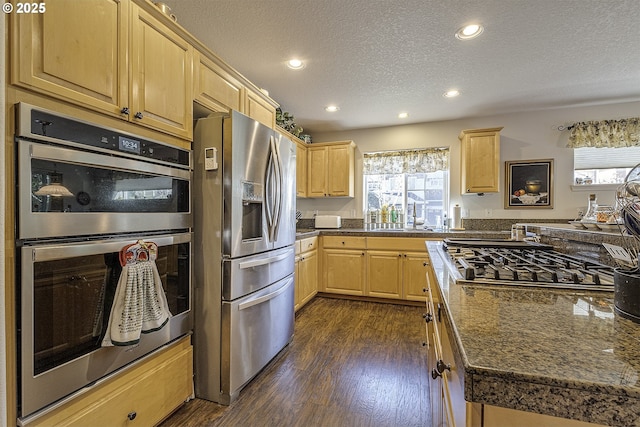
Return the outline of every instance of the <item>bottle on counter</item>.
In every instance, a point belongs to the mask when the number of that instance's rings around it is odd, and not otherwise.
[[[391,223],[396,224],[397,222],[397,212],[394,205],[393,204],[391,208],[390,215]]]
[[[381,223],[386,224],[388,221],[388,209],[387,205],[383,205],[383,206],[380,213],[381,215],[380,221]]]
[[[598,207],[596,194],[590,194],[589,197],[587,210],[585,214],[582,219],[582,221],[587,222],[596,222],[596,211]]]

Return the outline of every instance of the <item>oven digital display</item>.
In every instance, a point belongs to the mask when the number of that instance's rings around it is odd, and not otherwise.
[[[127,138],[119,136],[119,149],[123,151],[130,152],[137,154],[140,154],[140,148],[141,144],[138,140]]]

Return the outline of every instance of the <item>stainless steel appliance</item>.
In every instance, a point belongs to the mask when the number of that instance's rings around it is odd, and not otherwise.
[[[533,242],[500,240],[466,239],[443,239],[441,256],[457,283],[470,283],[500,285],[511,285],[573,289],[614,291],[614,268],[597,262],[582,259],[553,250],[552,246]]]
[[[194,185],[195,283],[196,324],[194,329],[195,347],[195,380],[196,396],[228,405],[241,390],[292,338],[294,317],[293,285],[295,226],[295,146],[289,139],[234,110],[230,115],[220,115],[198,120],[194,133]]]
[[[16,136],[17,172],[17,215],[16,266],[19,303],[18,336],[19,424],[26,425],[63,402],[107,378],[116,371],[192,331],[193,323],[191,307],[192,247],[190,196],[192,171],[190,151],[105,128],[31,105],[19,104]],[[140,240],[152,241],[158,245],[156,264],[171,316],[167,324],[159,330],[143,334],[138,345],[101,347],[121,270],[119,250]]]

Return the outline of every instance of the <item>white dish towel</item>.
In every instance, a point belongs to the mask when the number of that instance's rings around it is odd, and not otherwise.
[[[161,329],[168,321],[171,316],[162,284],[155,262],[157,255],[157,245],[152,242],[143,242],[139,241],[135,244],[124,247],[121,252],[121,263],[123,267],[117,286],[105,336],[102,342],[102,347],[113,346],[129,346],[139,343],[141,333],[148,333]]]

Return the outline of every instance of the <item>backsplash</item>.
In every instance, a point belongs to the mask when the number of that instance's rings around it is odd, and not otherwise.
[[[529,224],[532,223],[558,223],[567,224],[570,219],[525,219],[521,218],[515,219],[486,219],[462,218],[462,225],[466,230],[483,231],[501,231],[510,230],[513,224],[520,223],[520,224],[525,223]]]
[[[471,231],[505,231],[510,230],[512,225],[516,223],[558,223],[567,224],[570,219],[480,219],[462,218],[462,224],[465,229]],[[348,218],[342,217],[341,222],[343,229],[361,229],[365,226],[362,218]],[[314,218],[300,218],[297,223],[297,229],[314,229]]]

